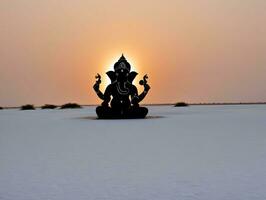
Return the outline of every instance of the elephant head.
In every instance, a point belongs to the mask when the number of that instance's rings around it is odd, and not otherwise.
[[[132,66],[128,63],[123,54],[122,55],[118,61],[114,64],[114,71],[109,71],[106,73],[110,79],[112,83],[116,81],[120,83],[124,83],[128,82],[132,84],[133,80],[134,80],[138,73],[133,71],[131,72],[130,73],[131,67]]]

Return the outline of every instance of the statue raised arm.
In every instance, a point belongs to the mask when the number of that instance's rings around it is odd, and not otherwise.
[[[95,76],[96,80],[96,81],[93,87],[94,90],[100,99],[104,100],[104,96],[102,92],[101,92],[99,88],[100,88],[101,81],[101,77],[100,74],[98,74]]]

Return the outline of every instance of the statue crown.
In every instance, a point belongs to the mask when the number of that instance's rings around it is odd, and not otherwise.
[[[114,65],[114,70],[116,71],[120,69],[125,69],[129,71],[130,71],[131,67],[131,66],[126,59],[123,54],[122,55],[119,59]]]

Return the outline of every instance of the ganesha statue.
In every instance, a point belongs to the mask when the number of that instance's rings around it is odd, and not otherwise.
[[[133,85],[133,81],[137,75],[137,73],[131,70],[131,65],[122,54],[120,58],[114,65],[114,71],[109,71],[105,74],[110,78],[111,82],[107,87],[104,93],[100,91],[101,77],[98,73],[96,77],[96,82],[93,87],[98,97],[103,101],[101,105],[96,108],[96,112],[99,119],[124,119],[141,118],[145,118],[149,110],[145,107],[140,107],[139,103],[144,99],[150,89],[150,87],[147,83],[148,76],[146,74],[143,79],[138,83],[144,87],[144,91],[140,94],[138,94],[137,86]]]

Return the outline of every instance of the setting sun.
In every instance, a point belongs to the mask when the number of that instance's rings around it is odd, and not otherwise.
[[[103,67],[100,67],[101,71],[99,71],[100,76],[101,74],[102,79],[102,83],[101,88],[104,89],[108,86],[111,82],[107,75],[106,76],[106,72],[115,70],[114,69],[114,64],[118,61],[122,54],[123,53],[119,53],[112,55],[105,60],[107,60],[103,65]],[[141,72],[137,64],[135,63],[137,63],[134,58],[127,55],[128,54],[123,54],[126,58],[126,60],[130,63],[131,67],[131,71]],[[137,79],[141,78],[139,77],[135,78]],[[138,85],[137,87],[139,87]]]

